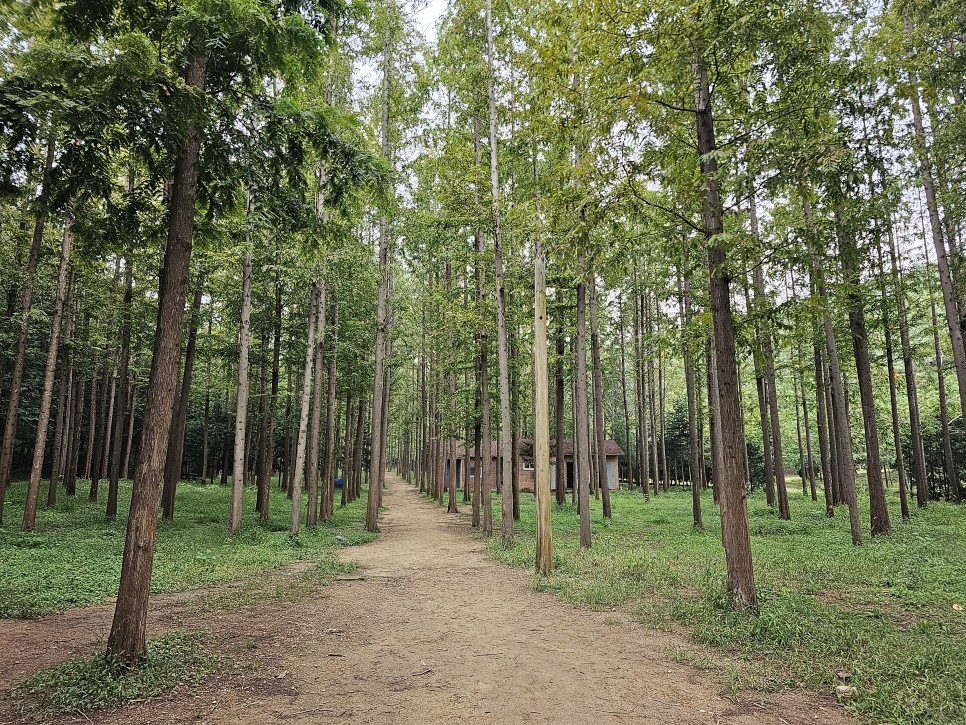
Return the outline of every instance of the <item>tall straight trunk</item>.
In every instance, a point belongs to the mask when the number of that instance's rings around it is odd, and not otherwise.
[[[877,245],[877,258],[878,264],[877,277],[880,294],[880,301],[890,395],[890,412],[899,488],[901,517],[904,521],[909,519],[910,515],[907,490],[907,480],[899,418],[892,327],[886,290],[885,273],[881,245]],[[910,435],[911,440],[914,434]]]
[[[870,500],[871,532],[872,536],[889,534],[891,528],[882,477],[877,420],[863,299],[858,288],[860,275],[857,249],[853,237],[847,233],[838,233],[843,270],[849,285],[847,297],[849,321],[860,396],[865,435],[867,466],[867,477]]]
[[[362,462],[363,458],[364,437],[366,418],[366,402],[364,398],[360,398],[355,429],[355,442],[353,448],[354,458],[353,469],[352,500],[358,499],[361,494],[361,482],[363,470]]]
[[[659,347],[658,352],[657,378],[659,434],[661,442],[659,446],[662,478],[662,487],[666,493],[670,488],[670,474],[667,457],[666,422],[666,381],[664,375],[664,366],[661,349]]]
[[[62,354],[64,368],[66,376],[62,374],[58,393],[57,416],[53,449],[53,457],[48,485],[47,502],[47,507],[50,508],[56,505],[57,490],[66,456],[65,451],[68,439],[72,401],[73,383],[73,365],[72,356]],[[65,332],[65,338],[70,336]]]
[[[767,396],[774,462],[773,470],[777,492],[780,518],[790,520],[790,513],[784,469],[783,447],[781,433],[771,327],[769,313],[771,306],[766,298],[763,267],[760,263],[755,269],[754,275],[755,297],[761,317],[759,322],[767,388]],[[749,199],[749,204],[752,236],[757,240],[759,236],[759,224],[755,193],[753,189]]]
[[[851,430],[846,403],[846,391],[839,361],[833,325],[829,312],[829,301],[822,269],[822,256],[817,238],[813,238],[815,260],[812,271],[816,288],[824,304],[822,323],[828,364],[831,400],[831,415],[834,425],[829,427],[834,431],[830,442],[835,448],[835,456],[838,481],[842,496],[849,509],[850,526],[853,544],[860,545],[862,540],[856,498],[855,468],[853,463]],[[809,202],[804,197],[803,206],[807,223],[812,234],[811,209]]]
[[[91,476],[96,439],[98,404],[98,376],[100,369],[96,365],[92,373],[88,418],[88,431],[85,454],[85,460],[82,477],[90,481],[89,501],[96,501],[98,492],[97,487],[97,480]]]
[[[190,399],[191,382],[196,354],[198,321],[202,299],[202,285],[199,279],[194,293],[189,320],[189,333],[185,353],[185,359],[179,395],[177,397],[169,437],[169,444],[166,457],[162,495],[162,507],[163,517],[167,520],[173,519],[177,485],[181,478],[185,435]]]
[[[646,459],[645,444],[647,439],[645,410],[644,405],[643,347],[641,337],[641,329],[638,299],[636,292],[633,297],[633,316],[635,355],[635,378],[636,412],[637,424],[636,428],[635,463],[638,473],[637,478],[640,483],[645,501],[649,500],[649,482],[645,463]]]
[[[345,412],[343,454],[341,498],[340,507],[344,508],[347,504],[349,500],[349,493],[350,481],[352,474],[352,469],[353,451],[352,447],[353,439],[353,399],[351,394],[346,397]]]
[[[158,320],[142,430],[140,450],[135,472],[118,596],[107,651],[114,658],[129,664],[139,660],[145,652],[145,634],[159,501],[177,378],[184,309],[187,292],[197,190],[200,132],[196,125],[189,123],[176,158],[171,195],[168,235],[158,295]],[[186,85],[203,92],[207,66],[206,51],[192,47],[185,75]]]
[[[939,336],[937,311],[931,281],[928,285],[932,327],[940,413],[941,435],[943,450],[944,474],[951,491],[958,486],[957,475],[953,456],[949,423],[949,417],[945,381],[943,352]],[[928,264],[928,247],[925,248],[927,262]]]
[[[82,432],[82,423],[84,414],[86,398],[85,393],[85,382],[78,374],[78,379],[75,384],[74,399],[74,408],[71,418],[70,434],[68,442],[68,452],[64,470],[64,483],[65,493],[69,496],[74,496],[76,492],[76,482],[79,460],[80,444]]]
[[[900,271],[891,219],[888,228],[888,236],[892,283],[897,302],[900,339],[903,361],[903,367],[907,400],[910,419],[910,445],[912,453],[917,505],[920,509],[927,505],[928,497],[926,469],[916,376],[911,343],[909,335],[908,310],[904,280]]]
[[[3,520],[5,492],[10,483],[12,465],[24,372],[29,322],[37,271],[47,217],[47,198],[49,194],[49,178],[54,158],[54,143],[51,138],[47,144],[40,202],[35,222],[28,260],[21,289],[19,331],[10,384],[10,389],[2,445],[0,445],[0,525]]]
[[[133,288],[133,256],[130,249],[125,260],[124,286],[125,290],[122,304],[120,366],[118,375],[120,383],[118,394],[118,407],[115,420],[113,434],[114,439],[109,476],[109,484],[106,514],[109,519],[115,518],[117,514],[118,487],[121,473],[123,440],[126,426],[125,414],[129,413],[133,418],[133,409],[128,410],[128,384],[131,349],[131,339]]]
[[[278,398],[280,378],[281,335],[282,313],[282,293],[281,270],[280,264],[276,270],[273,331],[273,347],[271,381],[271,395],[269,405],[266,435],[261,451],[258,478],[258,511],[261,523],[267,523],[269,518],[269,505],[273,464],[275,456]],[[276,261],[280,260],[280,238],[276,236]]]
[[[476,417],[474,425],[474,448],[475,474],[473,482],[471,525],[473,529],[481,527],[483,478],[482,451],[482,383],[481,357],[477,354],[476,375],[477,380],[476,389]]]
[[[98,494],[102,468],[102,460],[104,452],[104,442],[105,438],[110,386],[109,381],[112,377],[110,370],[109,356],[105,355],[103,367],[103,381],[99,391],[99,398],[97,406],[97,416],[95,426],[95,434],[93,438],[93,455],[90,470],[90,500],[96,500]]]
[[[492,463],[492,451],[493,445],[491,431],[490,412],[488,336],[484,333],[481,337],[481,419],[482,457],[480,461],[480,466],[482,474],[482,514],[483,522],[482,526],[484,536],[491,536],[493,532],[492,489],[490,482],[490,467]]]
[[[317,321],[321,314],[320,288],[318,282],[312,282],[310,309],[307,328],[307,337],[300,410],[295,457],[292,480],[289,485],[289,494],[293,501],[290,532],[298,535],[301,517],[301,496],[305,478],[305,466],[310,405],[312,389],[313,364],[316,354],[316,328],[320,326]]]
[[[658,449],[657,445],[658,431],[656,409],[655,374],[654,365],[654,347],[652,342],[652,348],[647,356],[646,373],[647,400],[650,434],[650,463],[649,467],[651,482],[651,490],[656,497],[659,491],[659,480],[660,476],[658,462]],[[653,322],[650,295],[646,294],[642,297],[643,313],[648,340],[653,340]]]
[[[332,313],[330,344],[328,364],[328,378],[326,410],[327,417],[326,422],[325,442],[324,475],[322,482],[320,516],[323,521],[329,521],[334,514],[334,484],[336,476],[335,446],[336,440],[336,413],[337,403],[336,392],[337,370],[338,334],[338,304],[336,296],[333,291],[331,307]]]
[[[621,385],[621,395],[624,418],[624,443],[627,448],[625,452],[625,458],[627,462],[629,488],[633,489],[634,485],[633,460],[630,436],[630,421],[627,394],[627,386],[625,352],[624,314],[623,305],[623,296],[618,298],[618,328],[620,340],[620,363]]]
[[[286,405],[283,420],[284,433],[283,438],[283,460],[280,481],[280,489],[290,491],[290,482],[294,457],[292,449],[292,406],[293,392],[298,386],[293,384],[293,374],[291,365],[287,365],[287,382]]]
[[[448,500],[447,513],[458,513],[457,500],[457,478],[455,448],[456,434],[455,430],[447,436],[447,461],[451,461],[451,468],[448,472]],[[455,365],[451,364],[448,374],[448,393],[450,405],[450,425],[454,425],[457,413],[456,378]],[[451,356],[455,356],[453,329],[452,321],[448,319],[447,324],[448,347]],[[446,265],[446,280],[447,296],[452,297],[452,265],[448,259]]]
[[[495,63],[494,34],[492,12],[492,0],[485,0],[488,71],[487,75],[487,92],[488,102],[492,225],[493,229],[497,322],[497,348],[501,425],[502,470],[500,476],[505,485],[511,484],[512,474],[512,464],[509,453],[512,448],[512,432],[508,352],[506,299],[501,231],[500,193],[495,90],[494,85]],[[511,544],[513,537],[512,495],[504,491],[501,500],[502,523],[501,530],[504,546]]]
[[[703,523],[701,507],[701,484],[704,465],[703,446],[697,426],[697,398],[693,347],[687,329],[691,323],[693,301],[691,288],[690,271],[686,265],[681,286],[682,294],[679,298],[680,312],[684,330],[682,336],[688,416],[688,427],[690,454],[690,475],[692,494],[692,511],[694,528],[703,532]]]
[[[545,576],[553,572],[552,528],[550,502],[549,392],[547,354],[546,261],[539,237],[535,240],[534,273],[534,447],[534,489],[536,500],[536,547],[535,566],[538,573]],[[562,411],[557,412],[558,458],[558,471],[562,466],[560,434]],[[557,403],[562,407],[562,382],[558,382]],[[558,499],[561,479],[558,472]],[[558,338],[558,344],[562,344],[562,340]]]
[[[66,210],[55,301],[51,324],[47,356],[33,456],[22,525],[23,531],[30,531],[34,529],[49,425],[60,334],[67,291],[68,274],[73,238],[73,214],[74,200],[70,199]]]
[[[592,377],[594,389],[594,425],[596,438],[598,474],[598,480],[601,491],[603,512],[603,516],[608,519],[612,518],[610,492],[607,471],[603,411],[603,386],[601,369],[600,336],[600,329],[598,302],[595,280],[592,275],[590,285],[591,331],[592,365]]]
[[[562,320],[559,324],[555,342],[555,450],[556,468],[555,473],[556,503],[561,506],[566,503],[567,474],[565,458],[563,453],[564,439],[564,407],[565,403],[564,360],[565,351],[564,328]]]
[[[324,280],[320,286],[318,311],[316,321],[314,377],[311,385],[312,391],[312,411],[307,436],[307,460],[306,465],[307,497],[306,526],[313,527],[317,525],[318,507],[318,489],[320,477],[320,456],[321,414],[323,402],[322,389],[327,306],[326,301],[327,290]]]
[[[266,475],[270,475],[270,471],[266,474],[263,470],[263,462],[266,454],[265,447],[268,441],[267,420],[268,364],[268,356],[269,334],[267,329],[263,328],[260,333],[259,346],[260,350],[259,357],[257,423],[257,432],[255,437],[257,441],[257,447],[254,452],[254,474],[256,491],[255,502],[255,512],[260,513],[262,488],[269,485]],[[263,292],[267,293],[267,285],[263,285]]]
[[[240,529],[242,518],[242,504],[246,467],[246,435],[249,389],[250,316],[251,312],[251,276],[252,270],[250,253],[246,250],[243,255],[242,276],[242,299],[239,335],[240,345],[238,372],[237,406],[235,420],[235,439],[232,475],[232,492],[229,523],[229,533],[234,534]],[[250,212],[251,197],[249,193],[247,202]]]
[[[590,475],[588,415],[586,333],[586,283],[578,280],[577,289],[577,324],[576,347],[577,372],[575,405],[576,431],[575,442],[580,453],[579,458],[578,497],[580,545],[587,550],[591,547],[591,536],[589,490]],[[586,273],[586,258],[582,249],[578,254],[578,274],[582,275]]]
[[[723,233],[723,210],[717,173],[716,147],[710,90],[703,61],[699,59],[694,64],[696,126],[699,158],[703,177],[703,213],[710,279],[709,284],[709,301],[713,331],[717,414],[721,453],[721,470],[716,472],[715,484],[721,511],[722,534],[728,573],[728,589],[736,605],[741,608],[757,609],[757,596],[752,565],[742,458],[743,447],[735,340],[725,249],[720,237]]]
[[[133,446],[134,433],[136,417],[137,383],[136,377],[132,375],[129,382],[130,388],[130,397],[128,421],[128,426],[122,463],[121,474],[121,478],[126,480],[129,478],[130,462]]]
[[[107,397],[108,403],[106,415],[104,422],[104,431],[102,437],[102,443],[100,455],[100,463],[99,475],[102,479],[109,477],[109,465],[111,450],[113,423],[115,414],[118,377],[116,373],[111,376],[111,384]]]
[[[388,219],[382,215],[379,222],[379,241],[378,260],[379,278],[376,320],[374,376],[372,414],[371,451],[369,473],[369,484],[365,530],[369,532],[378,532],[378,517],[381,500],[381,486],[384,463],[382,459],[383,443],[382,439],[384,386],[386,379],[386,360],[388,317],[388,300],[390,276],[389,261],[390,232]],[[381,155],[390,161],[390,146],[389,127],[390,103],[389,80],[391,54],[389,28],[387,24],[383,45],[382,103],[380,125],[380,139]]]
[[[918,78],[913,70],[910,74],[909,88],[914,130],[914,148],[918,157],[920,180],[925,193],[931,236],[936,255],[941,289],[958,385],[961,410],[966,412],[966,351],[958,307],[945,244],[934,179],[933,165],[927,144],[923,120]],[[913,30],[911,22],[907,16],[904,21],[906,34],[911,37]],[[954,486],[954,501],[959,499],[957,479]]]

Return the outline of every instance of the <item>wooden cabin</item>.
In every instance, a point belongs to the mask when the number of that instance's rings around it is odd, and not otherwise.
[[[478,464],[474,448],[470,447],[468,457],[462,442],[455,442],[450,449],[454,452],[447,458],[446,467],[447,482],[448,476],[455,472],[457,487],[461,487],[468,467],[469,476],[475,476]],[[532,439],[520,439],[518,449],[519,490],[533,492],[535,485],[535,471]],[[608,440],[604,444],[608,483],[612,491],[618,489],[618,459],[625,453],[615,440]],[[499,441],[492,441],[489,446],[483,445],[483,451],[489,450],[489,465],[488,478],[492,490],[497,490],[501,472],[501,455]],[[573,488],[576,477],[574,454],[574,443],[572,439],[565,439],[563,443],[562,459],[565,466],[567,489]],[[555,441],[551,438],[551,490],[555,490],[557,458],[555,450]]]

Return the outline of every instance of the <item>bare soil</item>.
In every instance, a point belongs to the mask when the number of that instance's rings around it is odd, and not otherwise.
[[[471,535],[466,517],[445,514],[396,477],[388,475],[379,540],[345,552],[362,567],[331,586],[307,591],[286,589],[285,578],[304,577],[305,565],[266,574],[254,591],[244,584],[154,598],[149,628],[151,637],[171,629],[202,628],[212,631],[212,648],[225,659],[221,673],[204,687],[114,711],[63,718],[61,722],[121,724],[140,723],[446,723],[451,722],[597,724],[604,723],[778,725],[854,723],[833,699],[792,693],[726,696],[715,674],[671,659],[671,647],[696,648],[681,637],[644,628],[623,613],[586,611],[531,589],[532,575],[502,566],[487,556],[482,542]],[[0,689],[38,669],[101,648],[113,615],[110,604],[55,614],[38,620],[0,621]],[[11,709],[0,702],[0,723],[17,721]]]

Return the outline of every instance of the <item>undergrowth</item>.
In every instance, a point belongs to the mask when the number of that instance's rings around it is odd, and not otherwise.
[[[205,648],[206,634],[198,632],[173,632],[149,641],[145,659],[136,667],[127,667],[102,652],[90,657],[73,659],[51,668],[40,670],[12,688],[11,695],[19,714],[27,720],[41,721],[55,715],[111,709],[137,701],[143,701],[166,693],[180,691],[207,681],[217,669],[219,659]]]
[[[291,504],[279,490],[273,489],[269,523],[261,525],[254,511],[254,489],[245,489],[243,529],[235,536],[228,536],[229,487],[181,482],[178,489],[174,521],[159,521],[151,592],[180,591],[219,582],[250,577],[262,571],[302,560],[318,561],[320,575],[338,574],[344,566],[334,554],[337,548],[369,542],[375,536],[361,530],[365,512],[365,496],[342,509],[336,506],[333,519],[292,537],[289,532]],[[39,510],[35,532],[20,532],[16,525],[22,515],[26,484],[18,481],[7,490],[6,522],[0,529],[0,618],[33,617],[75,606],[94,605],[117,592],[126,526],[125,516],[111,522],[104,517],[104,500],[90,504],[79,480],[78,495],[69,498],[61,493],[57,507]],[[127,512],[129,504],[130,481],[122,481],[118,511]]]

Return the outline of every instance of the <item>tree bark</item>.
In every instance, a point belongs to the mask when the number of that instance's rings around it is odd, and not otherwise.
[[[592,373],[592,378],[594,389],[594,408],[598,481],[601,492],[603,515],[607,520],[612,518],[610,491],[607,473],[607,467],[605,445],[605,434],[603,414],[603,387],[601,367],[599,310],[597,293],[595,280],[592,275],[590,286]]]
[[[131,327],[133,292],[133,267],[132,250],[128,251],[125,262],[124,285],[125,289],[122,304],[120,366],[119,373],[118,409],[116,415],[113,434],[114,440],[109,477],[109,484],[106,515],[109,519],[115,519],[117,512],[118,489],[121,472],[123,442],[126,425],[125,413],[129,412],[133,419],[133,409],[127,412],[128,398],[128,382],[131,351]]]
[[[312,411],[307,436],[307,462],[306,466],[307,494],[306,527],[315,527],[317,523],[319,500],[320,462],[321,414],[323,402],[322,391],[327,305],[327,288],[324,280],[320,285],[318,314],[316,320],[315,357],[312,387]]]
[[[703,178],[703,217],[709,269],[709,303],[713,327],[715,375],[721,455],[721,469],[715,473],[715,484],[721,511],[722,537],[725,551],[729,592],[738,608],[757,609],[757,595],[753,573],[742,458],[741,411],[737,383],[738,379],[734,327],[730,295],[730,282],[723,239],[723,211],[715,157],[716,145],[709,84],[704,64],[699,58],[694,64],[696,127],[701,170]]]
[[[332,313],[332,327],[328,366],[328,380],[326,409],[327,413],[325,440],[324,476],[322,481],[320,517],[324,521],[330,520],[334,513],[334,481],[336,476],[335,465],[335,434],[337,401],[336,394],[338,338],[338,303],[334,290],[331,303]]]
[[[143,424],[140,451],[137,462],[116,607],[107,649],[111,657],[131,664],[140,659],[145,651],[145,632],[155,543],[156,521],[177,378],[185,300],[187,292],[197,190],[200,132],[196,125],[190,123],[175,162],[165,257],[160,279],[158,319],[154,341],[154,349]],[[206,51],[193,48],[185,76],[186,86],[204,91],[207,63]]]
[[[578,498],[580,546],[586,549],[592,548],[589,501],[590,466],[589,453],[587,361],[586,357],[586,283],[578,280],[577,289],[577,334],[576,338],[577,366],[576,397],[576,442],[580,454],[579,459]],[[581,250],[578,254],[578,275],[586,274],[585,253]]]
[[[238,386],[235,422],[235,440],[232,473],[232,492],[229,522],[229,534],[235,534],[240,529],[242,520],[242,506],[246,467],[246,437],[249,389],[250,316],[251,312],[251,279],[252,269],[250,253],[246,250],[243,254],[242,267],[242,298],[239,334],[240,348],[238,370]],[[251,211],[251,196],[249,192],[247,199],[247,212]]]
[[[47,144],[39,208],[36,216],[31,245],[20,296],[20,317],[19,332],[10,383],[10,390],[2,444],[0,448],[0,525],[3,521],[5,492],[10,483],[13,454],[16,438],[16,430],[22,389],[23,375],[26,359],[26,352],[29,322],[37,271],[48,212],[47,207],[47,200],[50,193],[49,178],[54,158],[54,142],[51,138]]]
[[[35,526],[42,470],[44,461],[53,392],[58,350],[65,300],[67,293],[68,271],[70,261],[73,238],[73,216],[74,200],[70,199],[66,210],[55,301],[51,324],[50,334],[32,463],[22,524],[22,530],[31,531]]]
[[[534,315],[534,465],[536,508],[536,548],[535,565],[538,573],[547,577],[553,570],[552,526],[550,504],[549,395],[547,355],[546,262],[539,236],[535,242],[534,271],[534,288],[535,292]],[[560,459],[561,445],[559,438],[561,425],[562,411],[557,411],[558,455],[558,471],[561,467]],[[562,393],[562,374],[560,374],[557,394],[558,406]],[[559,500],[560,477],[558,472],[557,484]]]
[[[313,363],[316,356],[316,329],[318,325],[317,319],[321,312],[320,288],[317,282],[312,282],[310,308],[307,329],[307,337],[299,422],[294,466],[291,480],[289,484],[289,494],[293,501],[290,532],[294,535],[298,534],[301,518],[301,496],[305,478],[305,467],[310,403],[312,391]]]
[[[162,511],[164,519],[173,521],[177,485],[181,479],[184,445],[184,439],[190,401],[190,393],[194,362],[196,353],[198,321],[202,297],[202,283],[199,279],[194,293],[189,320],[189,333],[185,353],[185,359],[180,390],[176,400],[165,464],[164,481],[162,493]]]

